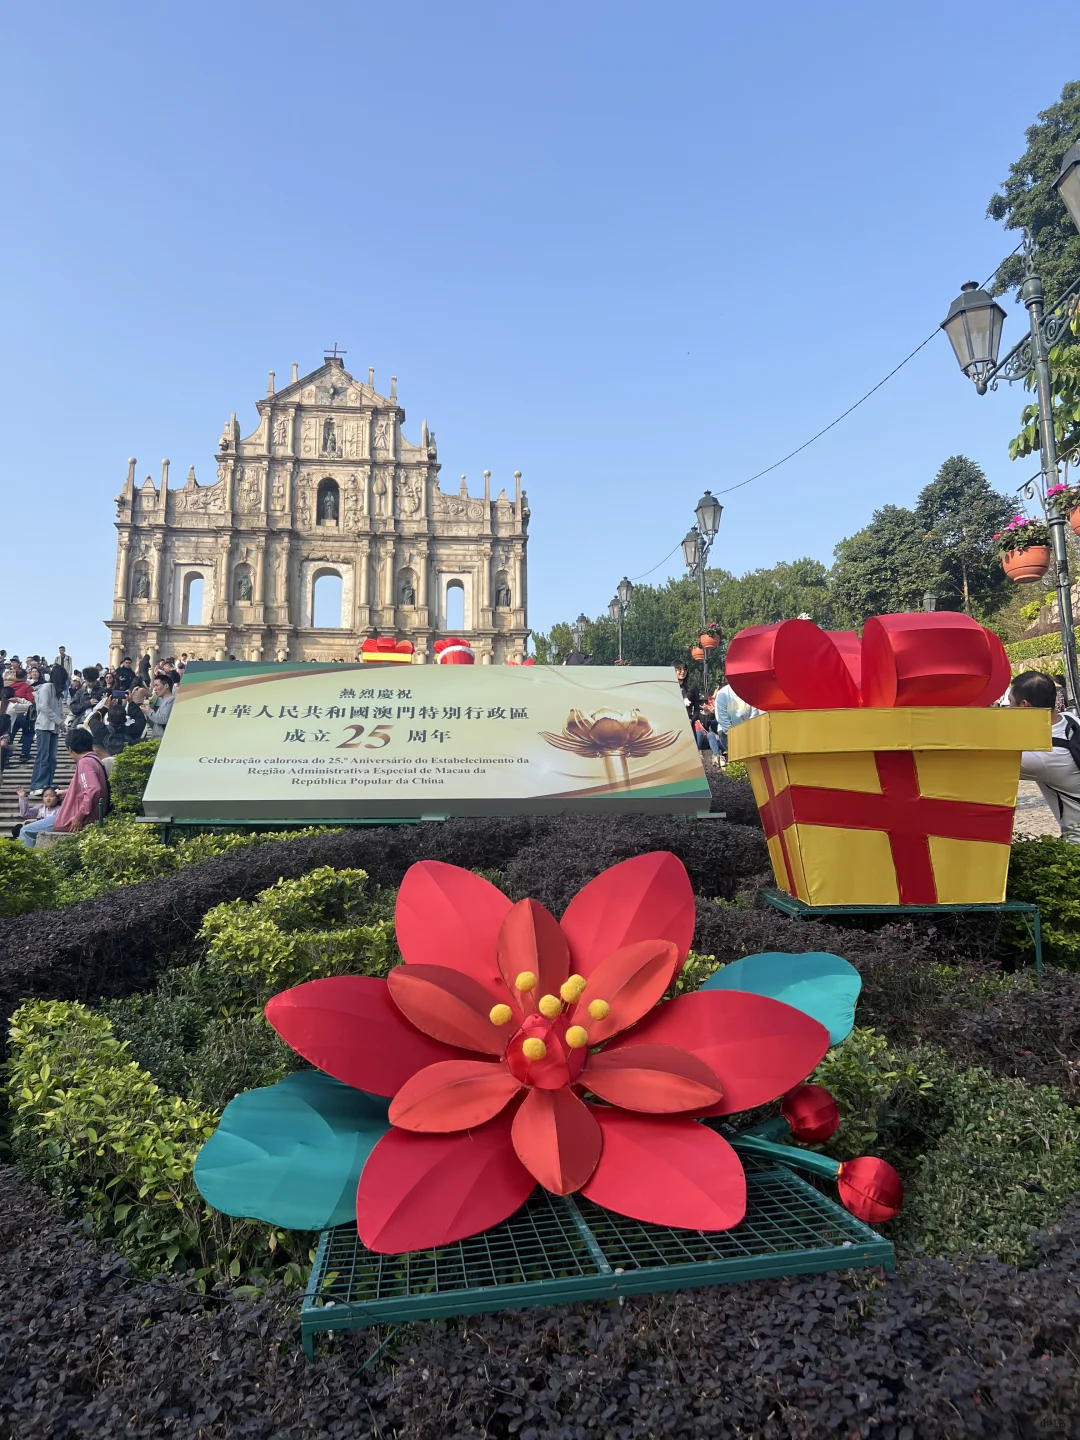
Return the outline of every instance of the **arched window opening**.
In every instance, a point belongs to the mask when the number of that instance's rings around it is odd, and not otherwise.
[[[459,631],[465,628],[465,596],[463,583],[459,580],[452,580],[447,583],[445,602],[445,627],[447,631]]]
[[[505,570],[501,570],[496,574],[494,589],[494,606],[498,609],[510,609],[512,605],[512,597],[508,575]]]
[[[340,509],[340,498],[339,487],[333,479],[325,478],[319,484],[317,492],[316,523],[320,525],[325,524],[338,524]]]
[[[398,581],[397,604],[405,608],[414,608],[417,602],[416,595],[416,577],[411,568],[404,568],[399,572]]]
[[[150,592],[150,574],[149,565],[146,560],[140,560],[134,567],[132,579],[132,599],[137,600],[144,600],[149,598]]]
[[[186,625],[198,625],[202,623],[204,588],[204,580],[203,575],[192,573],[186,576],[184,583],[184,599],[182,615],[182,623]]]
[[[325,628],[338,629],[342,628],[342,598],[343,584],[341,575],[335,571],[323,571],[316,575],[313,582],[312,625],[316,628]]]
[[[251,603],[253,598],[252,577],[251,565],[242,562],[234,568],[234,599],[240,603]]]

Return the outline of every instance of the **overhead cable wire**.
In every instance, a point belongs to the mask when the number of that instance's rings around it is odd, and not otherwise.
[[[818,440],[846,418],[870,398],[914,358],[938,333],[940,326],[936,326],[934,330],[877,383],[843,412],[807,440],[780,459],[744,480],[717,492],[718,496],[729,494],[765,476],[789,461]],[[990,284],[1008,259],[1012,258],[1023,246],[1022,240],[984,281],[981,289]],[[676,545],[661,561],[640,575],[630,578],[635,581],[645,578],[666,562],[680,545]]]

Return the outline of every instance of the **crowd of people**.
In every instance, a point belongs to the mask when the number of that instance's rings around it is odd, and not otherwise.
[[[18,786],[19,822],[13,834],[31,848],[43,832],[71,833],[108,811],[109,775],[116,757],[127,747],[145,739],[162,738],[188,656],[168,657],[153,665],[148,653],[136,665],[129,656],[113,669],[91,664],[75,670],[63,646],[51,664],[42,655],[17,656],[0,649],[0,784],[13,766],[29,767],[28,784]],[[59,748],[62,743],[76,760],[74,778],[61,796],[55,785]]]
[[[728,732],[733,726],[762,713],[738,697],[729,685],[718,686],[711,694],[703,695],[701,689],[690,676],[687,665],[681,661],[675,668],[688,718],[695,735],[699,750],[710,753],[713,762],[718,769],[726,769]]]

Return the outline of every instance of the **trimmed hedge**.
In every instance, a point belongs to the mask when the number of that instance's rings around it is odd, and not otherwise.
[[[1006,653],[1010,660],[1016,662],[1058,655],[1062,654],[1062,644],[1060,630],[1052,633],[1012,642],[1004,646]],[[1075,634],[1080,642],[1080,627],[1076,628]]]
[[[12,1017],[7,1089],[12,1114],[11,1145],[22,1169],[54,1194],[62,1206],[85,1217],[98,1235],[108,1237],[147,1276],[172,1270],[193,1272],[199,1289],[221,1278],[262,1279],[285,1259],[290,1245],[301,1251],[290,1258],[286,1279],[297,1285],[304,1277],[309,1238],[225,1216],[212,1209],[196,1191],[191,1171],[198,1148],[215,1131],[220,1113],[163,1093],[152,1076],[130,1059],[126,1045],[115,1037],[109,1019],[74,1002],[36,1001],[21,1006]]]
[[[203,951],[198,930],[212,906],[235,900],[250,900],[279,879],[296,879],[321,866],[366,870],[375,886],[396,888],[411,863],[429,857],[468,868],[505,870],[515,899],[526,893],[546,902],[559,913],[581,884],[607,865],[650,848],[670,849],[682,858],[698,891],[730,900],[766,868],[767,852],[762,832],[716,820],[640,816],[579,816],[543,818],[513,817],[457,820],[293,837],[213,858],[161,878],[127,886],[104,896],[42,915],[36,927],[9,926],[0,932],[0,1015],[27,996],[81,999],[120,995],[149,987],[162,969],[189,961]]]
[[[11,1170],[0,1170],[0,1294],[5,1320],[0,1347],[0,1430],[12,1440],[122,1436],[127,1440],[310,1440],[363,1440],[374,1435],[404,1440],[631,1440],[827,1437],[927,1440],[1070,1435],[1080,1408],[1080,1290],[1080,1208],[1038,1239],[1039,1264],[1023,1271],[993,1260],[929,1263],[901,1276],[838,1273],[719,1286],[686,1293],[492,1314],[408,1327],[377,1371],[360,1368],[375,1344],[369,1331],[323,1340],[316,1364],[307,1363],[299,1347],[296,1310],[274,1292],[257,1298],[223,1292],[210,1307],[177,1283],[132,1284],[123,1262],[94,1246],[76,1225],[61,1223],[42,1196]]]

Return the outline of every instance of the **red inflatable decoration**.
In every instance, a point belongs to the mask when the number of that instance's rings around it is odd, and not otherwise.
[[[967,616],[949,611],[875,617],[867,620],[860,645],[853,632],[827,632],[806,620],[788,620],[772,626],[746,628],[730,641],[725,664],[728,680],[738,697],[762,710],[807,710],[863,707],[948,706],[988,706],[1008,687],[1011,671],[1000,638]]]
[[[871,1224],[879,1224],[896,1217],[902,1207],[903,1189],[901,1179],[893,1167],[880,1158],[865,1156],[841,1163],[837,1175],[837,1184],[840,1197],[846,1208],[859,1219]]]
[[[422,861],[407,872],[397,898],[397,937],[405,961],[384,980],[346,976],[312,981],[273,998],[265,1009],[272,1026],[308,1061],[347,1084],[390,1098],[391,1130],[375,1147],[362,1173],[357,1198],[358,1233],[369,1248],[385,1253],[427,1249],[478,1233],[512,1214],[538,1183],[557,1194],[580,1192],[615,1211],[646,1221],[712,1231],[739,1223],[747,1202],[742,1164],[724,1137],[692,1117],[728,1113],[777,1098],[810,1073],[829,1047],[826,1027],[791,1006],[751,993],[705,990],[657,1005],[684,963],[694,929],[694,897],[686,872],[674,855],[660,852],[636,857],[606,871],[577,894],[559,924],[537,901],[512,902],[480,876],[439,862]],[[587,1092],[607,1103],[585,1102]]]
[[[458,638],[445,638],[434,643],[435,663],[440,664],[470,665],[475,663],[475,656],[468,641]]]
[[[781,1103],[781,1113],[787,1121],[793,1137],[810,1144],[821,1143],[834,1134],[839,1125],[839,1111],[835,1100],[825,1088],[814,1084],[802,1084],[787,1093]]]

